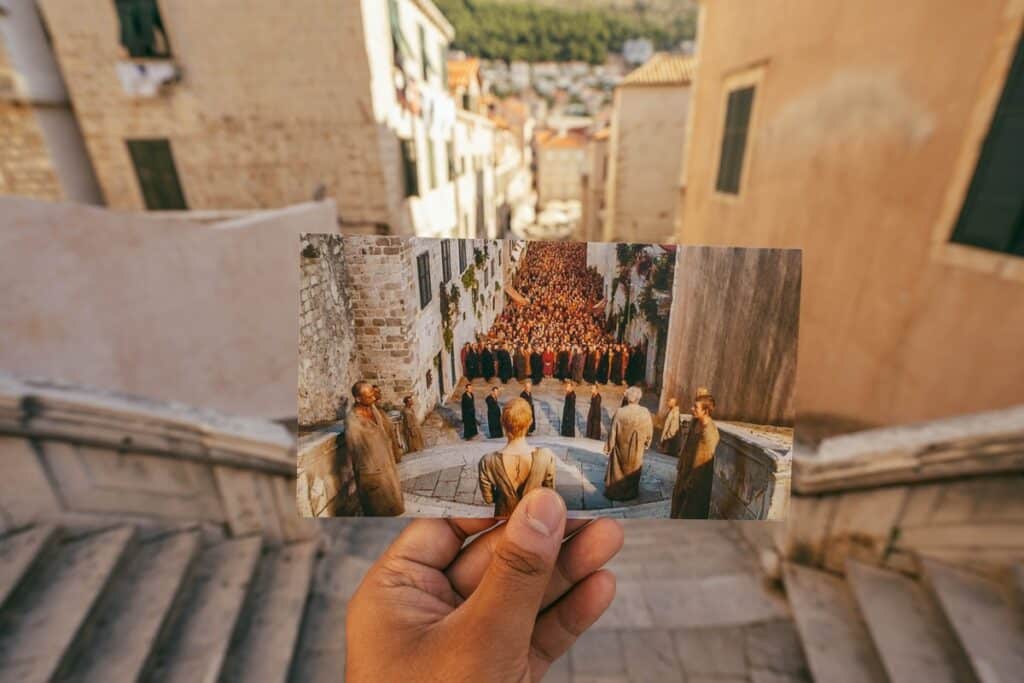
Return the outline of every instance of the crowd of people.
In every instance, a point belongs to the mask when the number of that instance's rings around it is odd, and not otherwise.
[[[514,288],[524,298],[507,306],[487,334],[464,346],[461,352],[464,374],[468,381],[480,378],[489,381],[496,377],[505,383],[514,378],[521,382],[529,379],[536,385],[546,378],[593,384],[637,384],[643,381],[646,366],[644,346],[619,343],[605,329],[602,277],[586,265],[586,243],[531,243],[514,281]]]

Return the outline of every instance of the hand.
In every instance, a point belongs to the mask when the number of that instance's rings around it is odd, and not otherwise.
[[[521,501],[507,523],[496,526],[493,519],[420,519],[412,522],[368,572],[348,606],[346,681],[536,681],[608,607],[616,593],[614,575],[600,568],[620,550],[624,536],[619,522],[609,519],[566,521],[565,503],[551,488],[533,490]],[[490,529],[463,547],[466,537]]]

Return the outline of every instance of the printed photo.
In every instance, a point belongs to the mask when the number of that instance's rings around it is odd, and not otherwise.
[[[547,486],[561,494],[572,518],[601,516],[697,519],[782,519],[789,501],[801,270],[801,251],[643,244],[309,235],[302,236],[298,417],[300,432],[297,500],[305,516],[357,516],[505,517],[530,490]]]

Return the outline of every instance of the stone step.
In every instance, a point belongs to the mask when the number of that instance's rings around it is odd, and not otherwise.
[[[304,542],[285,546],[265,552],[249,592],[245,610],[239,621],[221,679],[225,681],[253,681],[284,682],[287,677],[308,597],[317,550],[316,542]]]
[[[76,641],[74,658],[63,668],[64,680],[103,682],[137,680],[142,674],[162,631],[169,622],[175,600],[179,598],[189,570],[199,551],[200,534],[197,530],[160,536],[139,544],[112,581],[106,598],[97,608],[97,616],[87,634]]]
[[[846,577],[891,683],[915,683],[922,681],[941,683],[973,680],[973,676],[955,638],[929,592],[916,581],[899,573],[848,560],[846,564]]]
[[[114,529],[64,541],[56,545],[35,570],[14,591],[0,615],[0,680],[45,681],[54,677],[78,634],[87,624],[133,540],[135,531],[132,527],[119,527]]]
[[[47,549],[58,539],[57,528],[51,525],[34,527],[8,536],[0,540],[0,609],[3,606],[30,569],[42,558]]]
[[[1011,581],[1015,592],[1016,602],[1020,612],[1024,613],[1024,564],[1016,564],[1011,567]]]
[[[984,683],[1020,680],[1024,673],[1024,629],[1019,615],[1013,607],[1009,591],[994,580],[925,558],[922,563],[924,577],[937,599],[945,616],[957,636],[978,679]]]
[[[157,647],[157,654],[152,663],[150,678],[157,681],[178,681],[190,683],[213,683],[220,675],[236,624],[261,555],[262,540],[257,536],[223,542],[205,549],[201,552],[190,575],[172,621]]]
[[[809,666],[815,680],[831,683],[881,683],[887,680],[883,667],[848,586],[843,579],[832,574],[787,563],[783,571],[785,586]]]

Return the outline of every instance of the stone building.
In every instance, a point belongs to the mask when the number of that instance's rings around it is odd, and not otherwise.
[[[582,187],[582,218],[579,226],[578,239],[585,241],[598,241],[603,239],[604,221],[606,205],[606,190],[609,162],[609,150],[610,128],[603,128],[590,137],[587,147],[585,171],[581,177]]]
[[[760,0],[748,4],[701,3],[700,76],[695,82],[686,163],[685,219],[677,236],[684,243],[803,248],[805,269],[796,410],[800,421],[796,434],[819,427],[826,433],[872,424],[893,424],[1019,404],[1024,398],[1024,365],[1020,361],[1024,324],[1024,274],[1020,159],[1024,154],[1017,102],[1024,84],[1023,6],[1018,2],[944,3],[910,0],[894,11],[891,3],[796,0],[780,13],[776,3]]]
[[[114,208],[160,210],[273,208],[324,196],[336,200],[340,223],[345,231],[452,236],[457,226],[447,155],[455,122],[455,106],[448,93],[447,50],[454,30],[430,0],[310,0],[299,10],[268,0],[241,3],[204,0],[181,2],[86,0],[40,0],[40,5],[105,201]]]
[[[668,242],[675,231],[681,187],[685,132],[690,105],[690,92],[696,69],[696,61],[690,57],[660,53],[631,73],[615,88],[606,193],[607,197],[603,235],[603,241]]]
[[[455,236],[463,238],[497,238],[497,210],[495,202],[495,125],[484,116],[460,109],[456,115],[453,139],[451,169],[454,191],[454,211],[457,218]]]
[[[536,138],[536,154],[538,201],[541,207],[552,201],[581,200],[581,176],[585,166],[586,135],[578,129],[540,131]]]
[[[69,98],[67,90],[51,50],[45,28],[33,0],[11,0],[4,3],[0,17],[0,194],[54,200],[63,200],[100,205],[102,199]]]
[[[414,396],[421,418],[438,404],[446,402],[463,375],[460,348],[490,327],[505,306],[504,284],[515,270],[515,242],[487,240],[443,240],[355,235],[342,240],[336,236],[306,235],[302,255],[302,325],[300,331],[299,425],[308,426],[339,419],[348,408],[351,384],[360,378],[381,386],[384,402],[398,408],[406,395]]]

